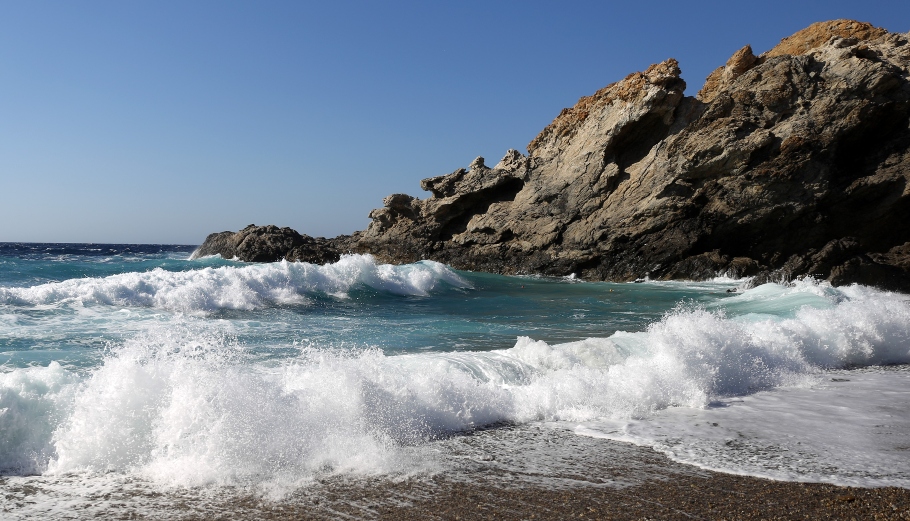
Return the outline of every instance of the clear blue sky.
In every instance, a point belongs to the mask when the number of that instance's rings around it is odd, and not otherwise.
[[[494,165],[509,148],[521,149],[564,108],[607,84],[669,57],[677,58],[693,96],[709,73],[747,42],[759,53],[814,21],[851,17],[899,32],[910,31],[910,1],[617,2],[599,1],[452,2],[154,1],[0,1],[0,241],[71,242],[200,243],[209,232],[238,229],[250,223],[288,226],[312,235],[334,236],[366,227],[370,209],[381,206],[382,197],[399,191],[425,198],[419,179],[451,172],[481,155]]]

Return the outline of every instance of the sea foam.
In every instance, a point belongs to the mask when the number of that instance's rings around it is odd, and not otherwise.
[[[0,467],[8,472],[129,472],[169,485],[269,483],[295,486],[322,473],[406,473],[434,466],[432,455],[421,452],[426,441],[500,422],[624,420],[645,420],[668,408],[701,409],[726,398],[781,388],[812,387],[825,369],[910,363],[910,307],[905,296],[856,286],[838,289],[809,281],[791,287],[767,286],[747,291],[739,301],[760,301],[763,312],[728,316],[724,310],[680,307],[644,330],[554,345],[522,336],[511,349],[483,352],[424,353],[389,356],[377,349],[341,350],[312,346],[300,349],[298,356],[280,361],[250,363],[248,349],[230,337],[204,328],[202,321],[177,318],[131,337],[111,350],[102,365],[80,376],[57,366],[11,370],[0,378],[0,432],[15,433],[0,451]],[[789,313],[769,313],[772,302],[792,298],[818,299]],[[437,279],[433,264],[417,266],[425,285],[409,283],[426,291]]]
[[[582,423],[575,428],[576,433],[592,437],[613,439],[652,447],[677,461],[713,470],[793,481],[827,482],[847,486],[910,486],[910,459],[905,451],[910,441],[910,415],[904,406],[910,398],[910,372],[906,366],[832,372],[812,386],[780,388],[744,396],[723,398],[704,408],[670,408],[658,411],[645,420],[630,419],[619,421],[600,420]]]
[[[466,288],[469,284],[444,265],[431,261],[399,266],[377,264],[371,255],[345,255],[338,262],[324,265],[287,262],[199,269],[175,272],[158,268],[145,272],[129,272],[101,278],[73,279],[23,288],[0,288],[0,303],[19,305],[97,304],[130,307],[147,307],[186,312],[208,312],[223,309],[251,310],[277,304],[306,304],[308,296],[323,294],[344,297],[352,290],[361,287],[401,295],[425,296],[440,284]]]

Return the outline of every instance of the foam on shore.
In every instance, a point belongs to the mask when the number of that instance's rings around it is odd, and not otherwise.
[[[757,288],[743,294],[741,301],[756,300],[764,311],[728,317],[724,311],[680,307],[644,331],[555,345],[522,336],[511,349],[485,352],[430,353],[389,356],[377,349],[331,350],[315,347],[302,348],[297,356],[278,362],[250,363],[248,350],[230,337],[201,328],[200,322],[175,320],[149,328],[113,348],[102,365],[78,375],[55,364],[0,373],[0,439],[7,440],[0,450],[0,469],[16,473],[128,472],[169,485],[296,483],[327,473],[408,473],[433,464],[420,447],[430,439],[501,422],[568,421],[643,421],[669,409],[697,411],[725,399],[783,388],[811,388],[830,369],[910,363],[910,307],[905,296],[859,287],[836,289],[806,281],[803,286]],[[790,298],[820,299],[812,306],[802,305],[792,313],[769,314],[767,295],[775,293],[781,303]]]

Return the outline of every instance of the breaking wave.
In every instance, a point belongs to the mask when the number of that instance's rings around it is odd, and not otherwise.
[[[282,262],[231,267],[209,267],[188,271],[167,271],[159,268],[145,272],[129,272],[101,278],[72,279],[24,288],[0,288],[0,302],[15,305],[51,305],[71,303],[113,305],[127,307],[147,307],[186,312],[208,312],[224,309],[250,310],[278,304],[305,304],[309,296],[326,295],[345,297],[354,289],[365,288],[401,295],[426,296],[441,284],[457,287],[467,287],[468,283],[444,265],[431,261],[399,266],[377,264],[371,255],[345,255],[336,263],[322,265]]]
[[[521,336],[511,349],[483,352],[424,353],[389,356],[376,349],[346,351],[307,347],[282,362],[250,363],[246,348],[231,338],[202,330],[198,322],[178,319],[134,336],[110,352],[103,364],[81,375],[57,365],[12,370],[0,375],[0,469],[17,473],[131,472],[163,483],[181,485],[257,483],[297,484],[320,474],[341,472],[363,474],[413,471],[431,463],[420,447],[428,440],[501,422],[643,418],[668,407],[703,407],[717,399],[780,387],[809,385],[822,369],[910,363],[910,305],[904,296],[857,286],[838,289],[808,281],[793,286],[765,285],[728,300],[740,313],[732,317],[729,311],[680,307],[642,331],[553,345]],[[441,281],[457,285],[460,279],[440,265],[425,262],[407,269],[377,267],[368,257],[349,257],[327,268],[288,264],[209,270],[204,274],[141,274],[155,281],[187,276],[195,283],[223,289],[228,278],[247,288],[285,287],[300,291],[346,291],[359,282],[389,291],[424,294]],[[179,289],[149,282],[152,303]],[[271,293],[249,289],[254,296],[240,302],[247,306]],[[124,283],[104,279],[101,288]]]

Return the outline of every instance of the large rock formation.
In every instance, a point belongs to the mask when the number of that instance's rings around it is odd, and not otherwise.
[[[670,59],[608,86],[565,110],[528,145],[528,157],[512,149],[491,169],[478,157],[468,168],[420,182],[431,195],[423,200],[402,194],[388,196],[365,231],[319,243],[324,252],[370,252],[383,261],[399,263],[429,258],[460,268],[505,273],[577,274],[588,279],[625,281],[642,277],[700,279],[723,273],[758,276],[757,281],[811,274],[839,284],[856,281],[910,292],[910,34],[893,34],[865,23],[839,20],[814,24],[757,57],[747,45],[710,75],[697,97],[686,97],[677,61]],[[256,261],[238,249],[222,250],[214,245],[238,240],[213,233],[201,251]],[[303,259],[296,244],[284,256]],[[268,258],[282,257],[281,251],[271,248]]]
[[[349,236],[342,236],[334,239],[316,238],[301,234],[288,227],[280,228],[274,225],[258,226],[252,224],[235,233],[228,231],[210,234],[199,248],[193,254],[193,258],[219,254],[226,259],[239,259],[249,262],[272,262],[282,260],[307,262],[321,264],[337,261],[343,251],[348,251],[343,242]]]

